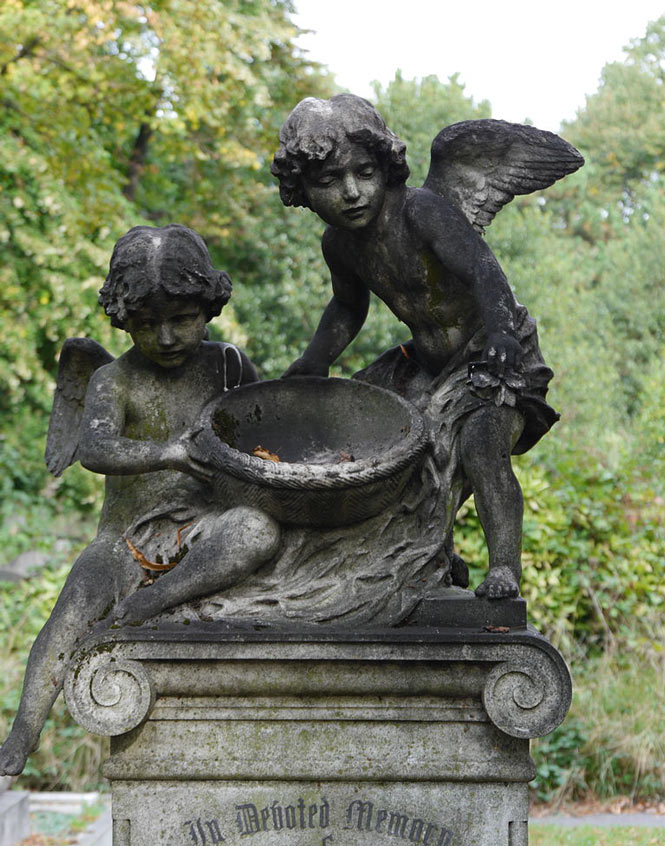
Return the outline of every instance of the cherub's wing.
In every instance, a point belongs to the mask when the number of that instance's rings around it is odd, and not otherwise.
[[[70,338],[65,341],[60,355],[56,387],[47,438],[45,458],[48,469],[54,476],[58,476],[71,464],[77,460],[80,427],[87,387],[93,372],[101,366],[115,360],[98,342],[84,338]]]
[[[576,149],[558,135],[529,126],[490,119],[457,122],[441,130],[432,143],[430,169],[423,187],[445,197],[459,207],[478,232],[483,233],[498,211],[516,195],[529,193],[547,187],[557,180],[581,167],[585,161]]]

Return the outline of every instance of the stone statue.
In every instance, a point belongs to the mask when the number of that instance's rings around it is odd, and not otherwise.
[[[528,451],[559,417],[544,399],[552,373],[541,357],[534,321],[516,301],[502,271],[481,235],[496,213],[517,194],[531,193],[578,169],[584,161],[575,149],[555,134],[494,120],[468,121],[444,128],[433,140],[430,171],[422,188],[406,188],[405,144],[392,133],[369,101],[346,93],[324,101],[308,98],[299,103],[284,123],[271,171],[279,178],[281,198],[286,205],[310,207],[327,224],[321,246],[331,274],[333,295],[306,350],[284,376],[323,375],[364,325],[372,290],[411,331],[411,340],[386,353],[355,377],[392,389],[414,402],[430,420],[437,463],[454,490],[449,507],[454,512],[472,491],[489,551],[489,574],[475,594],[493,599],[518,596],[521,571],[522,493],[511,468],[510,454]],[[465,564],[452,552],[452,522],[448,518],[446,545],[454,581],[466,587]]]
[[[129,332],[134,346],[116,361],[95,341],[71,338],[63,347],[47,445],[47,465],[56,476],[75,460],[106,477],[106,494],[97,536],[75,563],[53,611],[31,650],[18,715],[0,754],[0,775],[20,773],[38,738],[75,650],[85,651],[84,636],[110,638],[109,626],[151,620],[151,627],[221,622],[223,628],[248,622],[253,631],[285,626],[311,633],[324,625],[345,632],[373,626],[382,630],[410,621],[420,602],[444,586],[469,584],[465,564],[453,551],[453,523],[460,505],[473,491],[488,544],[491,570],[476,594],[493,600],[519,594],[522,499],[509,454],[528,450],[558,418],[544,399],[552,374],[540,355],[534,322],[515,300],[498,263],[478,233],[513,195],[541,188],[582,165],[580,154],[555,135],[496,121],[473,121],[446,128],[435,138],[429,175],[423,189],[406,188],[405,148],[366,100],[343,94],[328,101],[304,99],[286,120],[273,166],[285,204],[310,206],[327,223],[322,250],[332,273],[333,297],[305,354],[286,371],[287,380],[259,384],[252,362],[232,345],[206,341],[206,323],[221,310],[232,292],[229,277],[213,268],[204,240],[184,226],[136,227],[117,242],[99,299],[114,326]],[[377,293],[410,330],[413,339],[382,355],[350,381],[322,378],[365,321],[370,291]],[[313,417],[333,400],[332,426],[357,413],[358,450],[337,446],[311,461],[291,436],[307,403]],[[278,468],[278,444],[236,442],[235,429],[254,423],[271,433],[270,413],[277,404],[281,410],[286,465]],[[332,478],[352,488],[344,508],[324,505]],[[391,477],[384,472],[373,434],[382,429]],[[394,461],[393,446],[413,438],[413,452]],[[337,388],[357,406],[334,406]],[[274,510],[261,485],[278,488]],[[241,397],[237,419],[224,407]],[[321,498],[308,503],[308,482]],[[362,508],[370,495],[378,507]],[[384,500],[383,481],[394,493]]]
[[[116,243],[100,301],[114,326],[128,331],[134,346],[116,360],[92,340],[70,339],[63,348],[47,446],[47,464],[56,476],[77,459],[88,469],[106,475],[106,494],[97,536],[75,562],[52,613],[31,649],[19,710],[9,736],[0,751],[0,775],[21,773],[28,754],[36,748],[43,723],[62,686],[68,661],[78,641],[103,617],[115,622],[144,620],[166,608],[239,582],[274,554],[279,542],[279,528],[271,517],[249,506],[223,510],[211,505],[209,491],[210,468],[193,458],[189,446],[191,429],[204,405],[220,391],[257,380],[256,370],[246,356],[230,344],[206,342],[206,323],[224,307],[232,291],[229,276],[213,268],[204,239],[183,226],[171,225],[161,228],[135,227]]]

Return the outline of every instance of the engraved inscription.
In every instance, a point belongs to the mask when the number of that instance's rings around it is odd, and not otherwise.
[[[360,831],[371,831],[396,837],[424,846],[451,846],[453,839],[453,832],[444,825],[432,823],[416,817],[411,817],[407,814],[383,808],[375,808],[371,801],[356,799],[349,804],[346,810],[344,829],[348,830],[353,829]]]
[[[218,844],[226,841],[223,837],[219,827],[218,821],[215,819],[204,821],[199,819],[186,821],[184,824],[188,828],[192,843],[196,846],[207,846],[207,844]]]
[[[276,800],[271,804],[259,809],[254,803],[246,803],[235,806],[238,832],[243,836],[250,836],[260,832],[282,830],[326,828],[330,825],[330,809],[328,801],[323,797],[320,804],[308,803],[301,796],[296,803],[284,806]]]
[[[381,807],[379,803],[362,796],[346,803],[331,805],[325,796],[288,797],[285,803],[280,797],[271,802],[269,793],[263,801],[237,802],[224,810],[218,808],[213,812],[216,818],[207,819],[208,813],[184,822],[190,846],[211,846],[227,842],[240,843],[259,834],[256,843],[261,846],[276,842],[300,846],[331,846],[350,840],[376,844],[399,840],[418,846],[452,846],[456,842],[453,831],[440,821],[435,822],[414,814],[413,810]],[[356,834],[343,835],[342,830]]]

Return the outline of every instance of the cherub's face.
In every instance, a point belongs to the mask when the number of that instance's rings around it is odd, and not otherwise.
[[[360,144],[345,140],[321,163],[313,163],[304,177],[304,191],[311,207],[327,224],[349,230],[361,229],[375,220],[383,206],[386,187],[386,177],[373,153]]]
[[[199,303],[192,299],[168,298],[162,294],[157,294],[149,303],[131,314],[126,321],[126,327],[136,347],[143,356],[162,367],[168,369],[177,368],[183,364],[196,352],[205,336],[206,316]]]

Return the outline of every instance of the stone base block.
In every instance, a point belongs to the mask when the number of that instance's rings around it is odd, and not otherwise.
[[[103,766],[113,790],[114,846],[171,846],[254,843],[260,846],[374,846],[399,842],[436,846],[527,846],[528,782],[534,775],[528,738],[549,732],[566,716],[571,694],[570,676],[558,652],[533,629],[501,627],[500,631],[414,628],[356,633],[235,629],[203,624],[197,628],[184,626],[120,630],[85,645],[68,675],[65,694],[72,714],[90,731],[112,735],[111,756]]]
[[[185,846],[205,846],[222,843],[232,846],[250,843],[260,846],[389,846],[398,842],[439,846],[466,844],[473,846],[527,846],[528,796],[524,784],[514,783],[362,782],[269,781],[217,782],[151,782],[148,796],[131,781],[114,782],[115,846]]]
[[[0,846],[17,846],[21,841],[29,836],[30,832],[29,805],[29,793],[25,791],[8,791],[0,794]]]
[[[423,627],[444,627],[450,629],[461,629],[522,628],[526,628],[527,624],[526,601],[522,598],[495,600],[476,597],[473,591],[452,586],[431,592],[423,598],[411,616],[411,620],[416,624]]]

